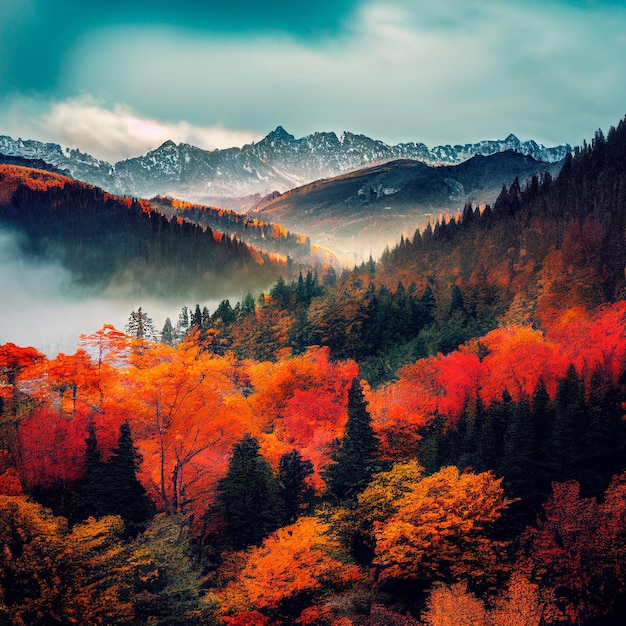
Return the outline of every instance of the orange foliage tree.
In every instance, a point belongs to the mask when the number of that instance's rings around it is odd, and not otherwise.
[[[130,417],[136,443],[143,458],[142,477],[159,504],[168,512],[200,512],[204,507],[219,474],[225,470],[228,454],[234,442],[241,438],[244,432],[257,430],[246,403],[241,401],[241,397],[233,381],[233,363],[231,359],[204,353],[189,342],[174,348],[164,345],[138,345],[133,351],[130,368],[126,371],[123,386],[118,389],[117,410]]]
[[[425,626],[465,626],[469,625],[476,626],[489,626],[488,612],[482,602],[475,595],[468,591],[466,582],[460,582],[449,586],[439,583],[434,586],[430,593],[425,610],[421,617]]]
[[[347,418],[347,394],[353,378],[358,375],[358,366],[352,361],[336,362],[330,361],[330,351],[326,348],[311,348],[304,354],[293,357],[285,356],[276,363],[260,363],[248,365],[247,372],[254,393],[248,398],[253,412],[263,420],[263,433],[259,438],[262,452],[276,468],[281,456],[296,447],[303,458],[312,461],[315,471],[312,480],[318,490],[323,484],[319,472],[328,464],[332,452],[331,443],[342,436]]]
[[[59,411],[59,417],[71,419],[76,415],[77,405],[80,401],[94,411],[99,401],[98,370],[86,351],[81,349],[72,355],[58,354],[56,358],[47,362],[43,372],[43,380],[39,380],[37,390],[34,394],[35,398],[43,394],[43,400],[51,401],[54,395],[58,394],[57,406]]]
[[[481,381],[481,397],[486,404],[490,404],[493,400],[501,398],[504,390],[508,391],[514,401],[531,397],[541,377],[550,395],[554,395],[559,380],[564,377],[569,363],[561,346],[546,339],[543,333],[528,326],[510,325],[490,332],[479,341],[487,352],[482,361],[484,371]]]
[[[503,510],[511,503],[504,496],[501,484],[490,472],[478,474],[462,473],[455,467],[445,467],[435,474],[423,478],[410,486],[409,490],[399,498],[396,511],[384,521],[374,523],[375,553],[374,564],[378,567],[380,579],[431,580],[455,581],[469,579],[477,583],[492,583],[507,567],[503,554],[504,544],[489,536],[490,526],[499,519]]]
[[[254,610],[277,611],[285,601],[304,595],[318,595],[325,589],[341,589],[359,579],[358,568],[341,562],[335,555],[339,547],[338,541],[330,533],[328,524],[316,517],[302,517],[295,524],[282,528],[265,540],[261,546],[249,549],[244,556],[243,566],[236,578],[217,594],[221,612],[226,615]]]
[[[20,384],[24,378],[28,378],[28,369],[34,365],[45,361],[45,356],[32,347],[23,348],[11,343],[0,345],[0,414],[3,420],[17,418],[19,413],[19,406],[18,401],[20,389]]]

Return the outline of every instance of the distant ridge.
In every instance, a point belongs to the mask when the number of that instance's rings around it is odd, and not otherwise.
[[[482,205],[494,202],[504,185],[510,185],[516,177],[523,184],[534,175],[547,171],[555,177],[562,163],[546,163],[513,151],[508,150],[487,156],[477,155],[457,165],[432,166],[415,160],[401,159],[343,174],[336,177],[313,182],[280,195],[266,198],[248,211],[260,219],[279,223],[292,231],[308,233],[312,242],[335,251],[346,261],[358,263],[370,253],[375,257],[382,253],[386,245],[394,245],[402,233],[411,233],[443,212],[455,213],[462,210],[467,200]]]
[[[170,140],[143,155],[110,164],[78,150],[63,149],[57,144],[0,136],[0,153],[9,156],[40,160],[82,181],[97,185],[113,193],[147,198],[157,195],[169,195],[193,202],[209,203],[216,198],[231,198],[258,194],[262,196],[276,191],[283,192],[319,179],[336,176],[348,171],[400,159],[418,160],[431,165],[452,165],[461,163],[476,155],[488,155],[511,150],[547,163],[559,162],[572,150],[568,144],[549,148],[532,141],[521,142],[513,133],[502,140],[488,140],[462,145],[442,145],[429,149],[425,144],[412,142],[391,146],[363,135],[345,132],[338,135],[333,132],[317,132],[298,139],[280,126],[256,143],[221,150],[207,151],[185,143],[177,144]]]

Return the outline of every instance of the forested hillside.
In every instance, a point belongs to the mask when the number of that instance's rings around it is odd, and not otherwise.
[[[491,208],[466,207],[462,215],[443,219],[373,261],[338,275],[332,266],[276,281],[268,293],[233,304],[224,300],[213,313],[185,305],[175,332],[163,333],[161,343],[147,341],[131,322],[126,334],[110,326],[81,337],[81,350],[54,358],[8,343],[0,347],[0,620],[17,624],[203,624],[213,626],[471,626],[620,625],[626,610],[626,303],[624,296],[626,170],[626,121],[604,136],[600,133],[566,162],[558,178],[535,179],[524,189],[512,181]]]
[[[599,130],[590,145],[585,145],[566,160],[557,180],[546,174],[540,182],[536,177],[523,191],[516,180],[508,189],[503,189],[494,206],[483,211],[467,206],[463,214],[437,223],[384,255],[380,267],[382,281],[391,284],[398,280],[432,277],[447,286],[454,284],[464,289],[490,291],[507,319],[520,321],[524,319],[546,324],[563,309],[577,305],[589,307],[623,297],[625,245],[624,236],[626,189],[626,129],[623,122],[608,132],[608,140]]]
[[[506,323],[532,324],[547,331],[565,311],[578,307],[590,312],[603,303],[618,301],[624,297],[626,173],[626,130],[623,122],[605,137],[599,130],[593,141],[568,158],[556,180],[547,173],[541,181],[535,176],[523,190],[517,180],[502,191],[494,205],[481,209],[468,204],[460,215],[443,217],[384,253],[379,263],[370,260],[337,278],[334,271],[306,281],[280,282],[258,303],[257,326],[281,317],[285,331],[273,334],[268,327],[261,342],[239,324],[219,326],[225,340],[231,340],[239,356],[264,356],[285,347],[298,351],[308,345],[328,345],[336,356],[354,358],[364,366],[367,379],[374,384],[394,374],[400,362],[451,350],[467,340]]]
[[[234,238],[185,221],[181,218],[167,218],[151,209],[147,201],[114,196],[95,187],[74,181],[58,174],[3,164],[0,168],[0,227],[18,235],[18,241],[25,255],[46,262],[57,262],[69,271],[79,286],[97,293],[105,290],[149,296],[178,297],[193,294],[199,298],[217,297],[232,291],[231,285],[236,284],[239,292],[273,282],[278,276],[287,274],[287,261],[258,251]]]
[[[524,183],[534,175],[543,175],[544,171],[556,176],[563,161],[547,163],[509,150],[486,156],[479,155],[457,165],[429,165],[419,160],[399,160],[361,169],[332,178],[317,181],[268,198],[260,202],[250,210],[251,214],[261,219],[275,221],[293,230],[306,233],[316,242],[360,263],[368,250],[379,256],[387,245],[395,244],[400,233],[414,230],[417,224],[426,224],[429,218],[444,211],[457,211],[468,200],[478,204],[493,203],[504,183],[510,184],[516,177]]]
[[[256,219],[249,216],[232,210],[209,206],[203,206],[165,197],[157,197],[149,201],[152,207],[166,215],[175,215],[191,222],[198,223],[217,231],[237,238],[261,250],[282,255],[303,262],[308,262],[312,260],[312,252],[310,238],[303,234],[293,233],[278,224]]]

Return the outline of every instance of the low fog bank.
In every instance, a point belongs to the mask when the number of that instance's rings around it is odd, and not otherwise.
[[[155,329],[159,335],[167,316],[175,326],[182,306],[195,306],[196,302],[188,302],[181,300],[165,301],[147,298],[88,296],[75,287],[68,272],[58,264],[43,263],[25,259],[21,253],[16,235],[0,230],[0,345],[9,342],[22,346],[32,346],[52,358],[60,352],[73,353],[79,346],[79,335],[93,333],[106,324],[111,324],[122,331],[127,323],[130,313],[140,307],[153,319]],[[201,307],[207,306],[212,312],[218,304],[218,300],[200,302]]]

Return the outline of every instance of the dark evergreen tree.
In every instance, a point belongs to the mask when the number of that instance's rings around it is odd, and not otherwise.
[[[83,519],[90,516],[99,517],[107,513],[108,501],[107,495],[105,490],[106,480],[106,464],[102,461],[100,452],[97,447],[97,440],[94,422],[91,421],[88,428],[88,437],[86,441],[85,464],[85,474],[81,486],[81,491],[85,509],[82,515]]]
[[[313,466],[310,460],[303,460],[299,452],[295,450],[284,454],[279,461],[277,481],[280,495],[284,504],[285,519],[286,523],[293,523],[299,515],[306,513],[310,509],[313,499],[314,491],[311,485],[307,482],[307,478],[314,473]]]
[[[479,393],[467,414],[467,424],[462,449],[462,456],[457,464],[460,469],[470,468],[474,469],[480,465],[479,448],[481,433],[484,426],[485,416],[485,407]]]
[[[359,380],[354,378],[348,394],[348,417],[344,437],[333,456],[331,464],[324,473],[324,479],[327,485],[326,496],[333,501],[340,501],[353,498],[367,486],[373,474],[381,469],[376,457],[380,442],[371,425],[371,419]]]
[[[161,334],[161,343],[169,345],[173,345],[174,341],[174,330],[169,316],[165,321]]]
[[[200,308],[199,304],[196,304],[195,310],[191,315],[190,323],[192,328],[196,327],[195,328],[199,330],[203,330],[203,323],[202,312]]]
[[[337,275],[335,269],[331,266],[329,266],[327,271],[323,278],[323,284],[331,288],[336,286],[337,282]]]
[[[254,313],[256,309],[256,305],[253,297],[249,292],[245,297],[241,304],[240,312],[242,317],[245,317],[249,315]]]
[[[189,310],[187,306],[183,306],[180,314],[179,315],[178,325],[185,334],[189,327]]]
[[[141,458],[134,445],[129,424],[125,423],[120,426],[118,442],[104,471],[103,484],[103,491],[107,514],[119,515],[125,520],[127,534],[134,535],[145,527],[146,523],[152,518],[155,509],[143,486],[137,478],[137,471]]]
[[[418,461],[424,467],[425,471],[428,475],[435,473],[440,470],[447,458],[447,436],[445,422],[445,418],[438,416],[429,422],[427,426],[421,428],[419,432],[420,438],[418,445]]]
[[[592,375],[589,386],[585,427],[580,437],[579,446],[580,455],[579,464],[581,492],[585,496],[600,497],[608,485],[612,477],[624,468],[624,455],[626,440],[626,423],[623,419],[622,400],[619,388],[609,382],[603,370],[597,369]]]
[[[149,340],[153,340],[155,335],[153,320],[145,313],[140,306],[137,311],[132,311],[125,329],[127,334],[138,339]]]
[[[287,284],[281,276],[270,291],[271,298],[282,308],[288,308],[292,300],[292,288]]]
[[[551,479],[559,482],[571,479],[580,480],[583,470],[581,460],[582,437],[587,418],[584,386],[573,365],[570,365],[565,378],[561,380],[558,386],[554,403],[555,415],[550,441],[550,453],[553,470]]]
[[[536,498],[534,504],[538,510],[540,504],[549,495],[553,478],[552,472],[554,468],[552,460],[550,459],[551,449],[550,437],[554,427],[554,408],[546,388],[544,380],[540,378],[532,398],[531,409],[532,428],[534,433],[535,443],[531,456],[532,466],[532,476]]]
[[[240,443],[234,445],[226,476],[219,481],[217,493],[217,505],[213,513],[217,513],[222,518],[225,525],[224,534],[228,544],[234,549],[239,550],[251,545],[259,544],[266,536],[281,525],[284,518],[284,513],[277,482],[271,466],[259,453],[259,444],[256,438],[246,435]]]
[[[204,306],[202,310],[201,317],[201,326],[202,330],[208,330],[211,326],[211,316],[208,307]]]
[[[305,306],[307,298],[306,297],[306,291],[302,274],[302,272],[299,272],[298,278],[295,289],[296,297],[296,302],[298,306]]]
[[[312,273],[310,270],[307,273],[305,281],[305,290],[307,301],[314,297],[321,294],[318,288],[317,278],[317,274]]]
[[[307,346],[309,343],[309,336],[311,324],[307,316],[307,310],[304,308],[300,308],[296,310],[294,322],[289,331],[288,340],[295,354],[299,354],[305,351]]]
[[[504,477],[504,485],[509,495],[526,499],[531,495],[533,478],[532,465],[532,456],[535,445],[535,437],[531,415],[531,408],[529,400],[523,399],[513,405],[509,420],[506,426],[502,461],[499,468],[499,474]]]
[[[496,470],[499,466],[504,455],[504,440],[507,426],[515,408],[509,393],[506,389],[503,393],[501,401],[494,401],[487,410],[485,416],[484,424],[480,434],[479,445],[479,461],[477,469],[479,471]]]
[[[448,316],[452,315],[456,311],[465,311],[463,294],[460,288],[456,285],[453,285],[451,292],[451,298],[448,310]]]
[[[435,319],[436,301],[432,290],[429,285],[423,293],[418,302],[418,314],[417,325],[419,329],[432,323]]]
[[[223,327],[232,324],[235,320],[235,313],[228,300],[226,299],[221,302],[216,309],[211,318],[212,324]]]

